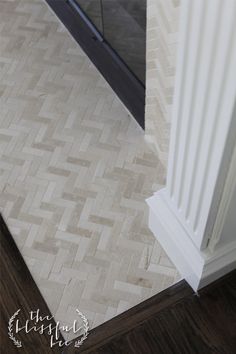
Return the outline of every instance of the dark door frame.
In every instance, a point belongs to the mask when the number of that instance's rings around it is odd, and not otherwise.
[[[145,129],[144,109],[145,111],[145,87],[142,82],[138,79],[116,52],[102,36],[86,15],[78,5],[75,6],[74,0],[45,0],[62,22],[71,34],[103,76],[142,128]]]

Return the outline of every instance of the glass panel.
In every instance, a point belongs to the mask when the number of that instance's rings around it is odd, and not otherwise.
[[[104,37],[105,39],[124,61],[134,74],[145,84],[145,58],[146,36],[146,0],[76,0],[79,5],[88,17],[95,25]]]
[[[87,16],[91,21],[97,28],[102,34],[103,30],[102,21],[101,4],[101,0],[76,0],[76,1],[81,8],[85,13]]]
[[[146,0],[102,0],[104,36],[107,41],[116,51],[125,62],[141,81],[145,84],[145,57],[146,35]]]

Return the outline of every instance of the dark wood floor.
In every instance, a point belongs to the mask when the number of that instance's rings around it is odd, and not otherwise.
[[[0,353],[4,354],[6,353],[13,354],[17,353],[34,354],[61,353],[62,349],[54,348],[50,348],[50,338],[47,334],[41,335],[36,332],[32,331],[26,335],[23,331],[19,332],[15,337],[22,342],[22,348],[17,348],[9,338],[8,335],[8,322],[11,316],[19,309],[21,309],[19,316],[20,323],[23,325],[28,318],[29,320],[29,313],[30,311],[39,309],[42,316],[50,315],[50,312],[30,273],[15,243],[0,214],[0,274],[1,278],[0,285],[0,308],[1,312],[0,323]],[[56,322],[50,321],[54,324]]]
[[[9,317],[19,308],[21,308],[23,318],[27,319],[30,310],[40,308],[41,313],[48,315],[49,311],[18,250],[6,226],[0,216],[1,266],[1,295],[0,299],[1,311],[1,319],[0,332],[2,353],[46,353],[123,354],[236,354],[236,270],[221,279],[201,290],[197,296],[187,284],[183,281],[131,309],[91,331],[87,340],[80,349],[75,350],[72,345],[66,350],[49,347],[49,339],[47,335],[43,336],[33,332],[27,335],[21,334],[16,336],[23,342],[23,348],[17,349],[8,338],[7,329]]]
[[[93,330],[87,341],[81,349],[80,353],[101,354],[192,354],[236,354],[236,271],[234,271],[223,278],[201,290],[198,295],[194,294],[187,284],[183,281],[148,300]],[[71,347],[67,353],[75,353]]]

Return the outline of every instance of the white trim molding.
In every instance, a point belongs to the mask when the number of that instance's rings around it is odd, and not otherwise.
[[[229,242],[220,242],[220,247],[217,246],[221,237],[220,231],[227,212],[224,208],[229,207],[235,182],[235,155],[236,127],[235,104],[236,90],[235,73],[236,51],[236,0],[200,0],[196,1],[188,0],[181,0],[180,30],[174,101],[173,105],[171,134],[166,187],[147,200],[150,209],[149,224],[150,228],[182,275],[191,285],[196,290],[236,267],[236,229],[234,239]]]
[[[236,268],[236,240],[226,245],[213,253],[207,249],[203,251],[199,250],[194,243],[186,230],[176,217],[170,206],[168,204],[168,199],[166,199],[165,189],[163,189],[147,200],[149,207],[149,226],[169,257],[175,265],[180,273],[195,291],[213,281],[219,277]]]
[[[227,216],[234,193],[236,189],[236,144],[235,144],[230,165],[228,171],[224,186],[220,201],[218,205],[216,218],[215,218],[209,243],[209,248],[212,253],[215,249],[222,236],[223,227],[226,221]],[[235,125],[236,123],[236,115],[235,117]],[[236,209],[235,211],[235,217],[236,215]],[[235,232],[236,234],[236,229]]]

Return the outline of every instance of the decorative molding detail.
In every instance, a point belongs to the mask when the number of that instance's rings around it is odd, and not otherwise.
[[[147,200],[149,207],[149,226],[152,231],[181,274],[195,291],[213,281],[220,276],[225,274],[236,267],[236,261],[235,257],[236,251],[236,241],[223,247],[213,254],[208,251],[202,251],[198,249],[187,232],[179,222],[169,206],[166,196],[165,189],[163,189]]]
[[[173,108],[171,136],[167,183],[168,190],[180,222],[184,223],[195,244],[202,249],[206,247],[207,239],[203,238],[207,223],[209,211],[215,190],[215,186],[219,172],[230,125],[234,104],[236,87],[234,77],[236,55],[235,44],[232,39],[235,28],[235,16],[234,9],[236,5],[235,1],[231,0],[224,2],[211,0],[207,2],[200,0],[196,2],[182,1],[182,12],[179,41],[179,52],[177,68],[175,94]]]
[[[214,249],[214,244],[219,238],[220,226],[214,222],[222,223],[224,217],[223,208],[227,207],[234,184],[235,166],[229,171],[230,162],[235,142],[236,128],[234,117],[236,90],[235,73],[236,51],[236,43],[234,36],[236,29],[236,2],[232,0],[227,0],[223,2],[219,0],[200,0],[196,1],[182,0],[181,9],[178,57],[172,119],[171,135],[166,187],[147,200],[150,209],[149,226],[179,271],[195,290],[222,275],[236,266],[236,241],[228,240],[228,244],[222,242]],[[213,229],[214,231],[211,247],[207,248]],[[223,202],[219,211],[220,199]]]
[[[212,253],[214,250],[216,245],[220,239],[227,214],[233,193],[236,187],[236,177],[235,179],[236,173],[236,146],[235,146],[228,174],[226,180],[220,203],[219,206],[218,211],[210,240],[209,245],[209,249]]]

